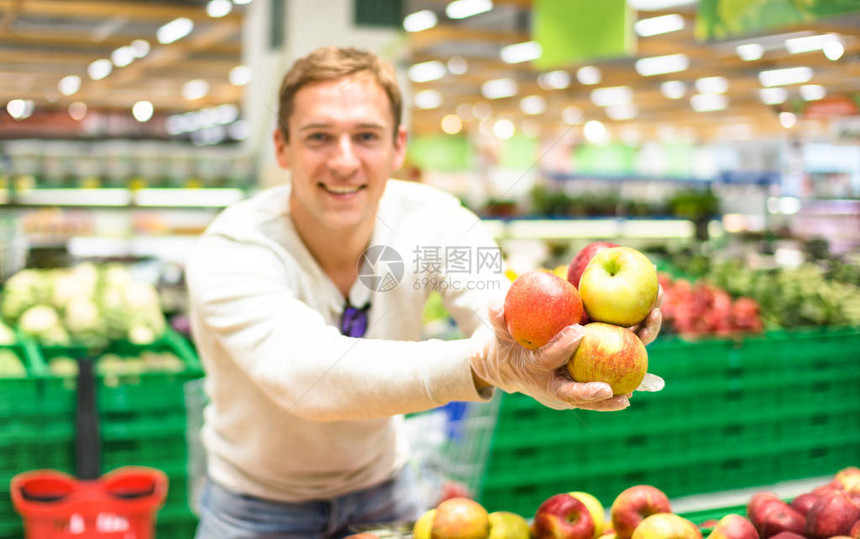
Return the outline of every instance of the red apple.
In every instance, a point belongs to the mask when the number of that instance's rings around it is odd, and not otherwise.
[[[860,493],[860,468],[852,466],[841,469],[834,477],[834,482],[839,484],[842,490],[848,493]]]
[[[858,520],[852,527],[850,531],[850,537],[857,539],[860,539],[860,520]]]
[[[709,536],[709,539],[759,539],[759,534],[751,522],[744,517],[738,514],[727,514],[720,519]]]
[[[836,490],[842,490],[841,484],[834,480],[827,484],[818,487],[813,490],[812,493],[818,496],[824,495]]]
[[[579,251],[569,263],[567,273],[567,280],[578,289],[581,276],[588,264],[595,254],[605,249],[620,246],[614,243],[598,241],[590,243]]]
[[[702,534],[698,527],[692,522],[678,515],[670,513],[658,513],[646,517],[635,529],[632,535],[632,539],[702,539]]]
[[[538,508],[535,514],[532,525],[532,533],[535,539],[592,539],[594,535],[595,523],[584,502],[568,493],[560,493],[547,498]]]
[[[752,496],[746,508],[746,515],[751,518],[759,512],[760,508],[766,501],[773,500],[781,500],[775,493],[762,491],[764,492],[758,492]]]
[[[805,535],[810,539],[825,539],[838,535],[846,535],[850,534],[852,527],[860,518],[860,506],[854,502],[842,491],[834,491],[819,498],[812,506],[806,516]]]
[[[668,497],[658,488],[648,485],[635,485],[624,490],[616,497],[610,509],[611,520],[618,539],[627,539],[631,537],[635,528],[648,516],[659,513],[671,513],[671,507]]]
[[[804,536],[796,533],[784,531],[770,537],[770,539],[806,539]]]
[[[604,382],[610,385],[615,395],[624,395],[636,389],[642,381],[648,369],[648,356],[645,346],[636,334],[626,328],[609,324],[594,322],[583,327],[584,335],[573,355],[566,365],[572,379],[578,382]]]
[[[770,498],[765,497],[756,504],[750,503],[753,508],[748,508],[748,516],[762,539],[766,539],[784,531],[803,534],[805,519],[799,512],[780,499],[775,497]]]
[[[577,498],[585,504],[589,511],[595,524],[594,538],[595,538],[603,534],[605,527],[606,529],[605,514],[605,510],[601,502],[594,496],[589,493],[581,491],[573,491],[568,493],[569,494]]]
[[[792,500],[790,504],[792,508],[796,509],[801,514],[806,517],[808,511],[820,496],[811,492],[807,492],[799,495]]]
[[[543,271],[534,271],[522,275],[513,282],[506,296],[504,304],[505,319],[508,331],[517,342],[526,348],[533,349],[545,345],[562,329],[580,321],[583,309],[579,294],[575,287],[565,280],[551,273]]]
[[[485,508],[476,501],[466,498],[453,498],[441,502],[436,508],[436,512],[432,520],[431,533],[431,539],[486,539],[490,527],[488,513]]]
[[[637,250],[626,247],[613,247],[598,252],[588,264],[580,279],[579,290],[584,308],[590,320],[628,327],[638,324],[644,320],[652,309],[658,294],[659,284],[656,269],[647,256]]]

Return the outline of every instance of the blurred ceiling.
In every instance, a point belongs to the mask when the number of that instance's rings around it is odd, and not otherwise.
[[[787,90],[784,103],[764,104],[759,73],[763,70],[801,66],[813,69],[813,77],[805,83],[825,92],[824,102],[860,93],[860,20],[855,15],[780,29],[778,35],[748,36],[738,40],[703,44],[694,37],[695,1],[672,9],[637,12],[638,20],[676,13],[684,19],[683,29],[650,37],[638,37],[635,56],[563,66],[571,81],[567,88],[549,89],[538,83],[541,73],[528,62],[511,64],[500,60],[502,47],[528,41],[532,0],[495,0],[493,10],[456,21],[445,16],[446,0],[404,0],[403,15],[427,9],[437,15],[437,26],[406,34],[408,64],[438,61],[447,67],[439,79],[414,83],[410,93],[415,97],[424,90],[438,91],[437,106],[412,111],[413,132],[439,134],[445,115],[457,114],[466,130],[477,130],[480,122],[474,115],[510,120],[517,128],[529,132],[555,133],[596,118],[612,131],[636,132],[639,137],[655,136],[660,130],[680,130],[695,138],[773,135],[786,132],[778,113],[807,102],[800,96],[801,83],[778,87]],[[57,122],[72,102],[84,102],[89,109],[127,113],[137,101],[150,101],[157,112],[171,114],[241,101],[243,87],[230,82],[230,71],[241,63],[241,34],[244,5],[224,0],[233,10],[217,19],[207,13],[208,0],[137,1],[127,0],[0,0],[0,104],[15,99],[32,99],[37,111],[53,110]],[[727,79],[725,110],[697,113],[690,102],[698,79],[720,76]],[[821,49],[792,55],[784,45],[786,38],[833,33],[845,50],[836,61],[827,58]],[[641,76],[634,67],[637,59],[679,53],[689,56],[689,69],[668,75]],[[112,74],[93,81],[87,70],[95,60],[105,59],[143,39],[151,50],[122,67],[112,66]],[[627,85],[630,98],[626,109],[597,106],[591,101],[594,89]],[[489,79],[512,77],[519,87],[515,96],[490,100],[481,95],[481,85]],[[193,22],[193,32],[171,43],[160,43],[156,38],[157,29],[179,18]],[[826,132],[828,121],[801,114],[795,128],[808,133]],[[758,60],[744,61],[736,53],[738,43],[761,43],[764,52]],[[599,69],[600,82],[591,86],[577,81],[577,70],[587,65]],[[686,90],[682,98],[668,99],[661,88],[662,82],[681,81]],[[57,83],[69,75],[80,77],[80,88],[70,96],[62,94]],[[188,81],[203,80],[209,88],[203,97],[188,98]],[[0,124],[12,122],[8,115],[0,111]],[[531,95],[531,111],[520,102]]]

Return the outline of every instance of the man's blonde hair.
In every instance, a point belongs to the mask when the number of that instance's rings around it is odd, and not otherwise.
[[[368,74],[382,87],[389,99],[394,119],[394,135],[395,139],[400,125],[402,114],[402,96],[393,66],[376,55],[369,52],[353,48],[324,47],[316,50],[296,61],[283,78],[279,93],[279,105],[278,116],[279,128],[284,136],[285,140],[289,140],[289,132],[288,121],[293,111],[295,95],[305,85],[316,82],[332,80],[356,74]]]

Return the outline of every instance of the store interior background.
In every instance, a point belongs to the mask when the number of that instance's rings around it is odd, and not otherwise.
[[[396,177],[424,182],[454,193],[481,216],[498,240],[513,273],[565,265],[579,248],[594,240],[608,240],[642,249],[656,257],[697,256],[737,260],[748,269],[796,268],[821,251],[860,266],[860,1],[596,0],[231,0],[114,1],[0,0],[0,280],[21,269],[66,267],[85,261],[127,263],[135,277],[155,284],[170,321],[181,321],[185,306],[183,263],[191,245],[219,211],[263,188],[287,181],[289,174],[275,166],[271,145],[280,79],[293,60],[322,45],[354,46],[375,51],[395,63],[402,82],[410,141],[407,163]],[[537,38],[549,35],[542,51],[558,53],[559,39],[580,55],[545,66],[535,55]],[[455,336],[452,325],[438,319],[427,326],[427,336]],[[712,497],[690,500],[690,507],[719,503]],[[613,448],[594,446],[599,461]],[[479,11],[460,18],[451,7]],[[548,468],[542,478],[549,482],[558,470]]]

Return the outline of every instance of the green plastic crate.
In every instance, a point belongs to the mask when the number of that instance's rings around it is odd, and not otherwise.
[[[37,378],[43,374],[42,366],[38,359],[38,351],[35,343],[31,340],[19,337],[18,341],[14,344],[6,344],[0,345],[0,350],[5,350],[14,353],[21,362],[26,372],[23,376],[5,377],[0,377],[0,418],[14,415],[20,411],[26,411],[32,409],[40,400],[40,387]]]

